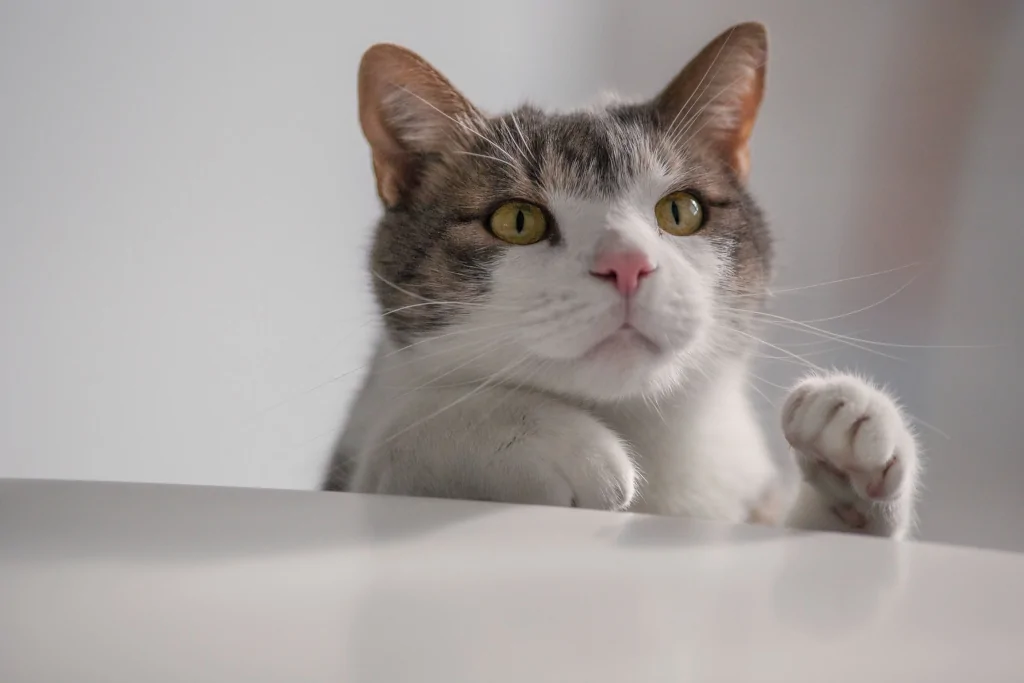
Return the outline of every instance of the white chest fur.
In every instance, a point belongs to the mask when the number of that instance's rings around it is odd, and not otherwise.
[[[739,522],[749,518],[751,510],[779,478],[756,417],[747,399],[745,365],[738,363],[728,367],[712,382],[706,382],[700,389],[669,396],[655,403],[640,401],[619,404],[597,410],[599,417],[629,443],[643,478],[637,498],[630,509],[637,511]]]

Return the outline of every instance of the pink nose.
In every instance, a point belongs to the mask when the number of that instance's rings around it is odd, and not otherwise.
[[[596,259],[590,273],[596,277],[614,281],[617,288],[624,296],[629,296],[636,292],[639,287],[641,279],[653,272],[654,267],[643,253],[636,251],[611,251],[600,254]]]

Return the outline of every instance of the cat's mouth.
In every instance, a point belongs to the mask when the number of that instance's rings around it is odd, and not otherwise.
[[[590,359],[609,354],[615,354],[634,351],[642,351],[652,355],[658,355],[662,354],[662,349],[649,338],[627,322],[585,352],[584,357]]]

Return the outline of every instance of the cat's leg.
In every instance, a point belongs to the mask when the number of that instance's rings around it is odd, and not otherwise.
[[[627,507],[636,494],[638,473],[622,439],[586,411],[544,395],[502,388],[480,391],[468,399],[466,388],[430,390],[405,401],[397,413],[361,453],[353,478],[352,491],[566,506],[615,510]]]
[[[903,538],[913,526],[915,496],[920,468],[917,444],[904,416],[892,397],[864,380],[847,373],[808,377],[798,383],[788,396],[782,411],[783,432],[794,451],[803,479],[797,499],[787,521],[788,526],[808,529],[856,531],[874,535]]]

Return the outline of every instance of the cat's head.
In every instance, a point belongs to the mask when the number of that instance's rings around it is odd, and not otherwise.
[[[761,24],[742,24],[729,29],[704,48],[655,99],[641,103],[611,103],[572,113],[546,113],[528,105],[501,115],[484,114],[420,57],[395,45],[377,45],[366,51],[359,72],[360,120],[372,150],[378,193],[385,207],[371,255],[375,289],[392,343],[465,372],[601,400],[660,393],[747,351],[752,313],[761,305],[770,271],[770,237],[760,212],[744,187],[749,167],[748,142],[763,93],[767,40]]]

